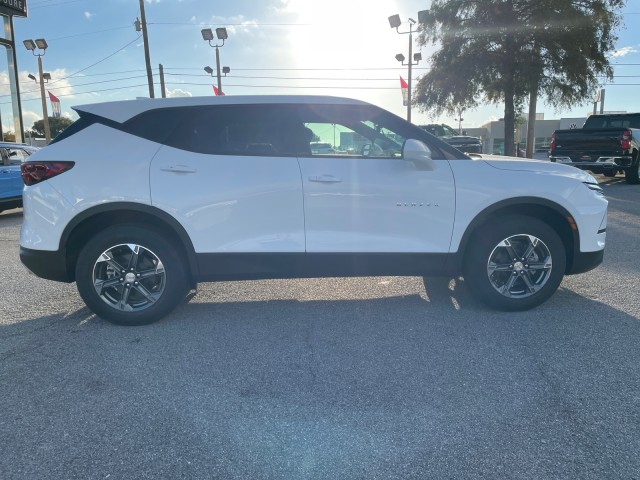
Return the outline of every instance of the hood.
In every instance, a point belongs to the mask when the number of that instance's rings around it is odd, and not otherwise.
[[[598,183],[596,179],[590,174],[577,168],[570,166],[542,160],[494,155],[482,154],[475,154],[471,157],[475,160],[480,160],[499,170],[524,171],[536,172],[541,174],[558,175],[574,178],[582,182],[594,183]]]

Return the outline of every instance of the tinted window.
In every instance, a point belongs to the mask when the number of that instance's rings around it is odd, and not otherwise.
[[[432,151],[434,158],[466,158],[446,144],[437,140],[419,128],[377,107],[364,105],[259,104],[255,105],[226,105],[166,108],[147,111],[126,122],[122,128],[131,133],[176,148],[199,153],[226,155],[289,156],[312,155],[312,147],[317,155],[334,155],[355,154],[384,157],[399,157],[405,139],[412,138],[424,141]],[[335,129],[336,141],[332,138]]]
[[[163,109],[152,109],[136,116],[124,123],[121,128],[128,133],[156,142],[165,144],[172,135],[175,129],[182,123],[188,120],[188,113],[182,108],[167,108]]]
[[[91,125],[101,118],[94,115],[88,114],[82,114],[81,117],[69,126],[54,138],[50,143],[51,144],[56,143],[70,136],[75,134]]]
[[[587,129],[602,128],[640,128],[640,114],[636,115],[613,116],[601,117],[589,117],[585,123],[583,128]]]
[[[431,149],[433,158],[440,159],[466,158],[446,144],[434,138],[423,130],[384,110],[370,105],[299,105],[298,110],[300,119],[311,132],[313,141],[317,143],[321,142],[330,144],[334,152],[318,152],[313,156],[332,155],[330,156],[356,155],[368,157],[389,158],[400,157],[404,141],[411,138],[423,141]]]
[[[289,105],[220,105],[216,106],[185,108],[177,126],[166,143],[171,146],[190,151],[209,154],[285,156],[294,155],[302,150],[308,151],[311,138],[299,122],[295,121],[293,107]]]

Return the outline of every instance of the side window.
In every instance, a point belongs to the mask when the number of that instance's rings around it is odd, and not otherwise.
[[[178,125],[182,124],[186,120],[186,113],[184,109],[180,108],[165,108],[163,109],[154,109],[146,111],[138,115],[127,121],[122,125],[122,129],[128,133],[159,143],[166,143],[173,134]]]
[[[186,109],[184,119],[174,131],[166,144],[182,149],[199,153],[227,155],[271,156],[287,156],[296,154],[296,147],[291,139],[295,130],[289,114],[292,107],[269,104],[260,105],[219,105]],[[304,130],[300,122],[297,137],[302,137],[303,148],[308,151],[311,139],[311,133]]]
[[[29,155],[26,151],[19,148],[7,148],[3,149],[2,156],[3,161],[2,163],[6,165],[20,165],[23,161],[27,159]]]
[[[311,156],[351,156],[385,158],[396,158],[402,156],[402,147],[406,137],[401,130],[397,128],[400,124],[394,125],[383,111],[375,107],[363,105],[300,105],[300,119],[304,122],[304,126],[311,131],[312,137],[310,145]]]
[[[444,137],[445,136],[456,136],[458,133],[451,128],[446,125],[442,125],[442,129]]]

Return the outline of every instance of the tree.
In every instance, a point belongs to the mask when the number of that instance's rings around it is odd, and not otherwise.
[[[62,117],[48,117],[50,132],[53,139],[66,128],[74,122],[68,118]],[[37,120],[33,125],[31,130],[32,136],[37,137],[45,137],[44,124],[44,120]]]
[[[626,0],[433,0],[430,8],[420,14],[421,33],[419,37],[419,44],[439,44],[440,48],[431,57],[431,70],[419,79],[414,96],[415,103],[423,110],[437,115],[446,112],[452,114],[459,110],[477,107],[481,103],[504,103],[505,136],[505,155],[515,154],[514,135],[516,111],[521,110],[527,97],[536,98],[538,93],[544,94],[549,104],[559,107],[568,107],[589,97],[598,86],[600,75],[610,79],[614,74],[606,54],[613,49],[616,40],[615,31],[620,25],[620,11]]]

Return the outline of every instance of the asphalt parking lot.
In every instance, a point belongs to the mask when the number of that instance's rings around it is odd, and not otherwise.
[[[17,243],[22,216],[20,209],[0,214],[0,261],[2,266],[0,310],[0,479],[126,479],[191,478],[216,479],[422,479],[499,478],[532,479],[640,479],[640,187],[599,176],[610,202],[605,263],[590,273],[566,278],[552,299],[534,311],[512,314],[491,311],[471,298],[462,280],[402,277],[238,282],[201,284],[195,296],[157,324],[132,328],[116,327],[94,316],[85,307],[72,285],[49,282],[30,276],[19,262]]]

